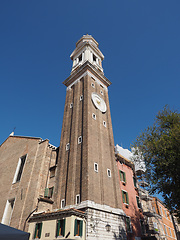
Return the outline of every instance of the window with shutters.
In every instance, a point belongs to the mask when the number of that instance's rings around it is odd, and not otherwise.
[[[127,232],[132,232],[131,221],[130,217],[127,216],[125,217],[126,223]]]
[[[74,236],[78,236],[82,237],[83,226],[83,222],[84,221],[80,220],[75,219],[74,234]]]
[[[120,180],[124,183],[126,183],[126,176],[125,172],[124,172],[121,170],[119,171],[120,175]]]
[[[42,227],[42,223],[36,223],[35,227],[34,238],[35,239],[40,239],[41,237]]]
[[[122,195],[123,203],[125,204],[129,204],[129,200],[128,193],[126,191],[122,190]]]
[[[60,236],[63,237],[65,236],[65,225],[66,219],[62,219],[57,221],[56,233],[56,237]]]
[[[136,196],[136,199],[138,208],[142,208],[140,200],[138,196]]]
[[[134,187],[137,188],[137,181],[135,177],[133,177],[133,179]]]

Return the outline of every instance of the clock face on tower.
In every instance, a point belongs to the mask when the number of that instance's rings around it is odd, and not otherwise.
[[[107,107],[105,101],[96,93],[92,93],[91,97],[92,99],[93,104],[94,102],[95,107],[99,109],[102,113],[105,113],[107,109]]]

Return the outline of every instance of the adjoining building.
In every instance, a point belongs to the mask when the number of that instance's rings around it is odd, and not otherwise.
[[[135,240],[141,239],[144,233],[144,217],[142,213],[142,209],[141,200],[139,196],[137,177],[136,176],[134,163],[130,160],[130,155],[131,153],[127,151],[118,145],[116,145],[115,150],[117,166],[119,173],[120,190],[121,190],[123,205],[122,209],[123,209],[126,215],[125,218],[127,237],[128,240],[130,240],[137,239]]]
[[[0,186],[1,191],[0,206],[0,215],[1,223],[8,225],[15,228],[27,231],[28,225],[26,227],[26,220],[33,210],[37,210],[37,206],[40,209],[44,203],[43,201],[45,188],[51,189],[51,194],[53,194],[54,183],[48,180],[49,173],[49,169],[51,165],[55,165],[57,160],[57,155],[58,149],[54,146],[49,143],[49,140],[42,140],[41,138],[31,137],[15,136],[11,135],[1,144],[0,149],[0,179],[1,177]]]
[[[169,240],[176,239],[176,235],[173,222],[172,217],[169,211],[165,205],[156,197],[152,197],[152,202],[153,210],[158,216],[158,222],[156,222],[154,227],[159,234],[159,239]]]

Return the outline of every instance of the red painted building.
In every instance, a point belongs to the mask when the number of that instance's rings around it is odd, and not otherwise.
[[[127,236],[127,240],[138,239],[142,238],[143,224],[143,217],[140,200],[137,187],[136,182],[135,170],[133,162],[128,159],[128,154],[124,154],[124,151],[129,151],[124,149],[117,145],[116,148],[116,158],[119,175],[120,190],[122,195],[122,199],[123,205],[122,207],[126,215],[125,219]]]

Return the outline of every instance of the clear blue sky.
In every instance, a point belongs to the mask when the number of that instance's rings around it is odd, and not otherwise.
[[[99,42],[99,46],[105,57],[103,64],[105,75],[112,83],[109,89],[109,94],[114,135],[115,141],[125,148],[129,148],[132,142],[142,130],[153,123],[156,114],[167,104],[173,109],[179,110],[180,93],[180,0],[157,0],[119,0],[115,1],[97,0],[86,1],[36,0],[27,1],[23,0],[9,0],[0,2],[0,109],[1,113],[0,144],[5,140],[16,126],[15,135],[21,135],[48,138],[52,144],[59,146],[65,100],[66,88],[62,83],[70,74],[72,63],[69,57],[75,47],[75,43],[86,33],[90,34]]]

